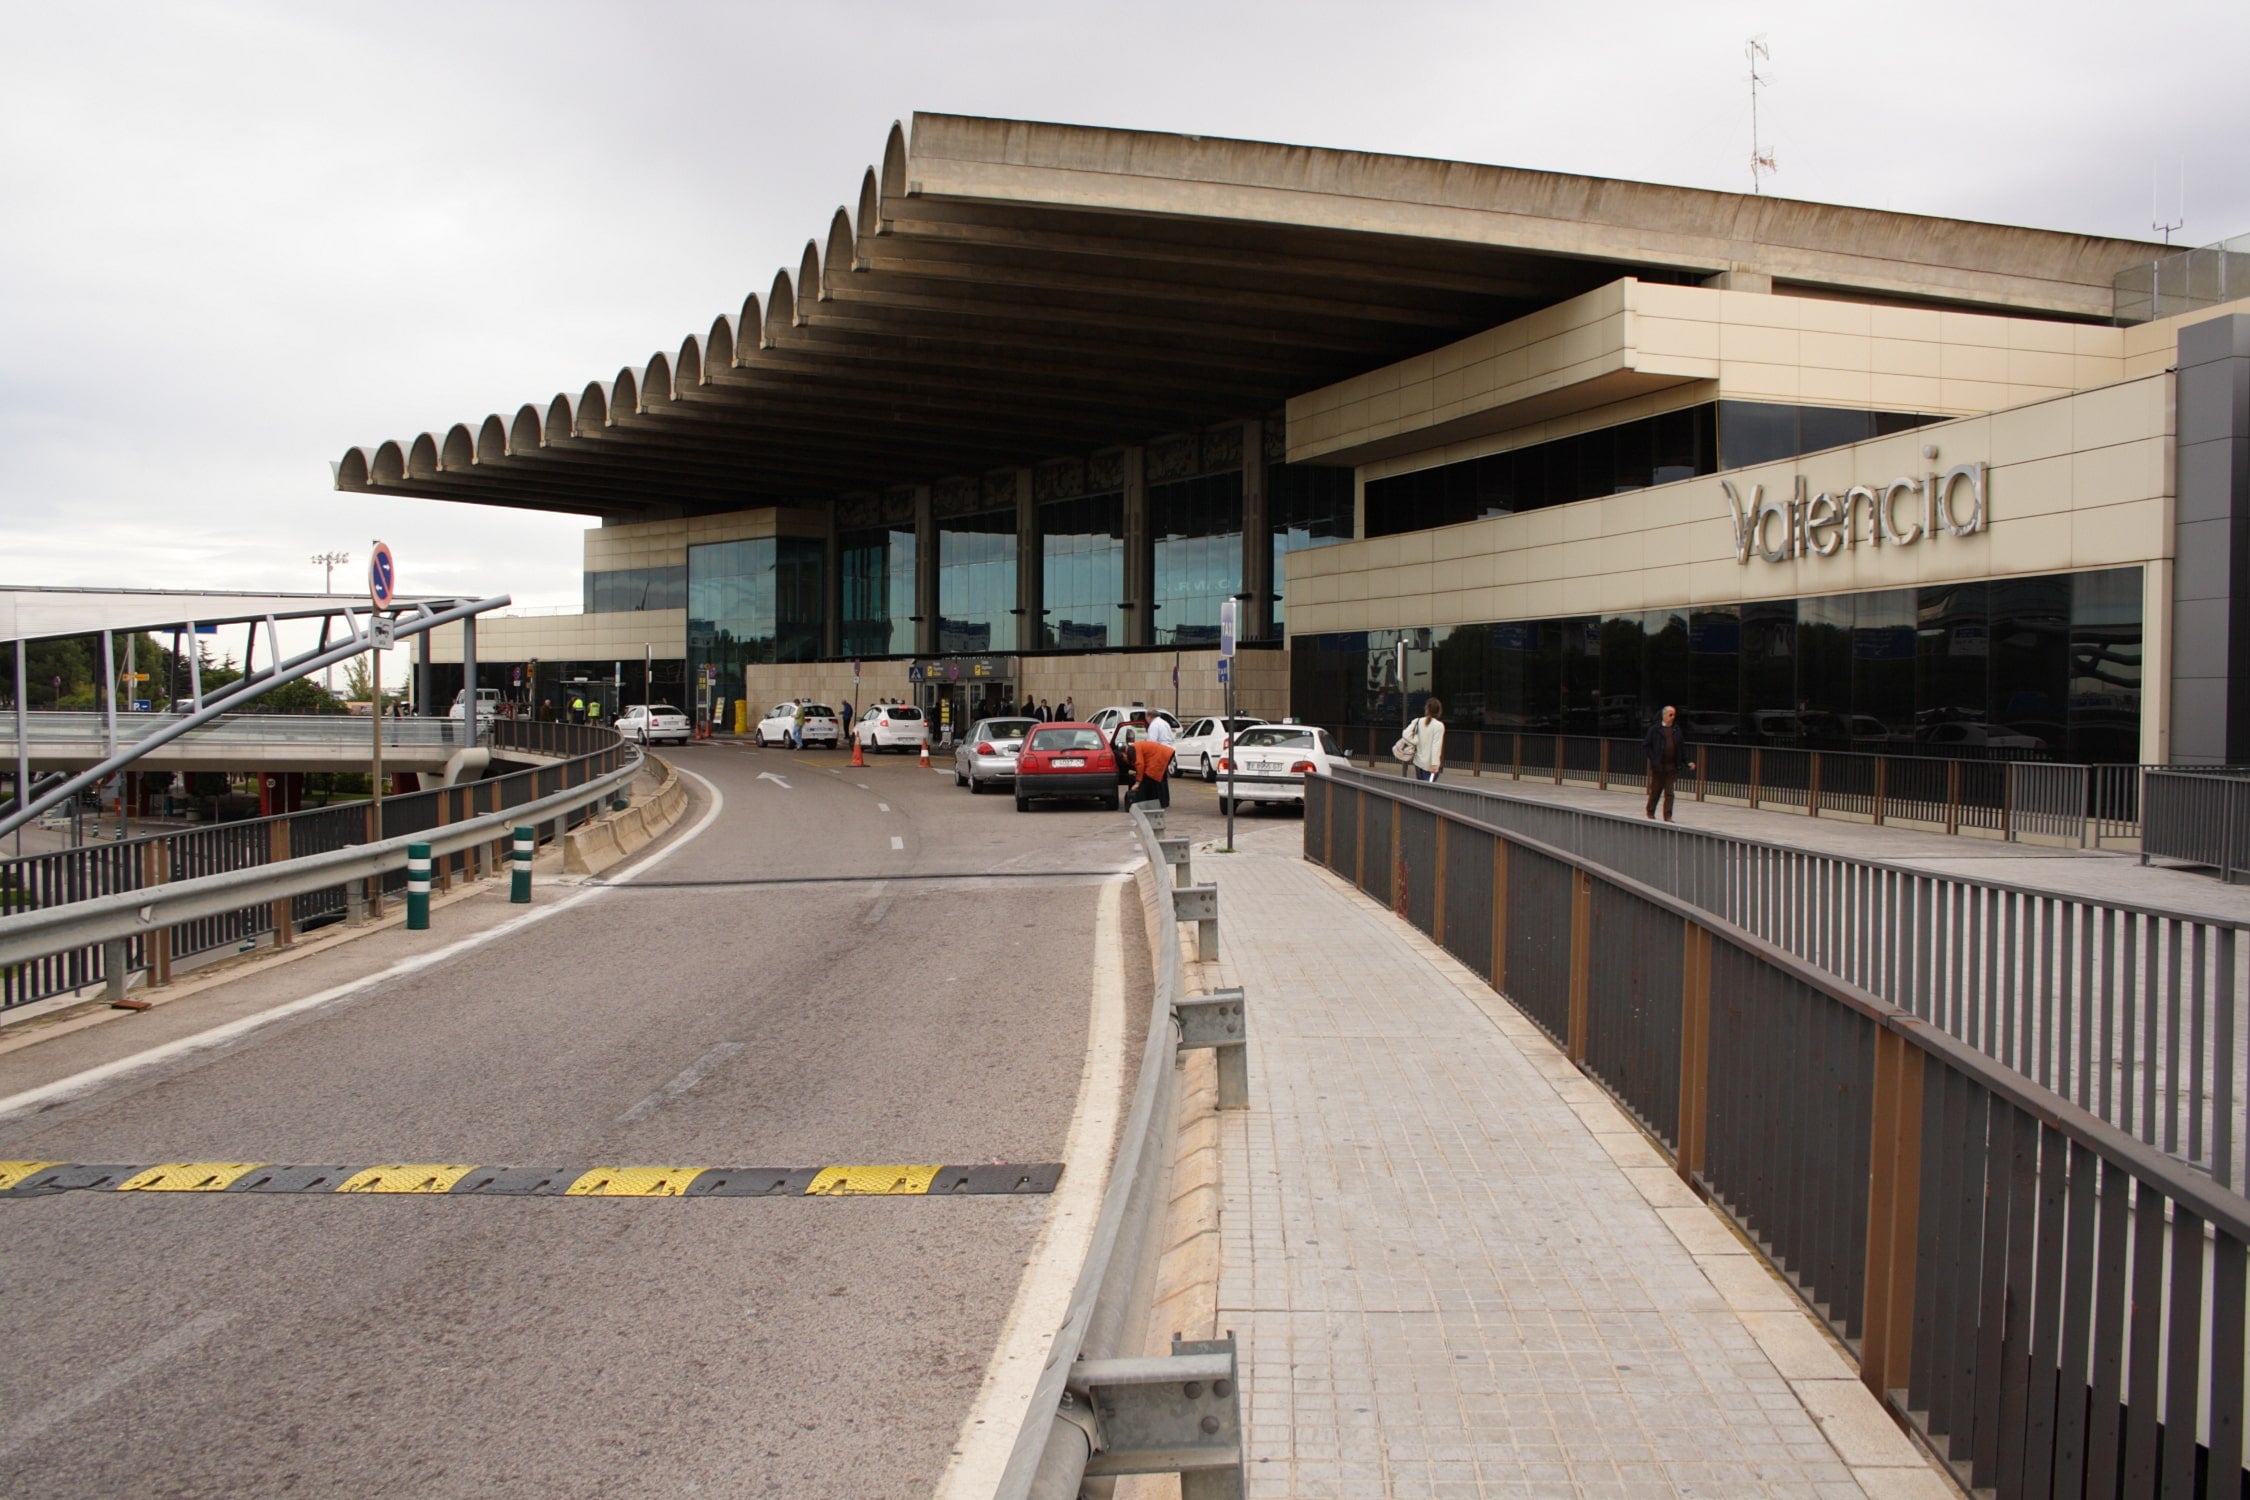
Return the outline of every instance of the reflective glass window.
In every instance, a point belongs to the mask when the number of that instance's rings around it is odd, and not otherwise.
[[[916,536],[910,525],[846,531],[840,538],[843,603],[843,650],[846,657],[859,657],[912,654],[914,638]]]
[[[1988,587],[1984,582],[1922,587],[1917,597],[1917,697],[1914,732],[1916,743],[1937,748],[1964,747],[1988,740],[1991,715],[1990,672],[1991,652]]]
[[[1017,519],[1013,508],[939,520],[939,649],[948,655],[1015,651]]]
[[[1801,743],[1816,749],[1847,749],[1852,741],[1853,639],[1856,610],[1852,595],[1808,598],[1798,601],[1795,637],[1798,660],[1797,697]]]
[[[1353,539],[1355,520],[1355,472],[1350,468],[1314,465],[1272,464],[1266,470],[1269,523],[1272,534],[1273,625],[1276,637],[1286,635],[1286,577],[1285,557],[1291,552]]]
[[[1040,632],[1043,649],[1095,649],[1123,644],[1124,556],[1124,510],[1122,493],[1114,492],[1040,504],[1039,520],[1042,536],[1043,602],[1046,613]]]
[[[1918,625],[1915,593],[1911,590],[1883,590],[1853,595],[1852,694],[1851,731],[1854,749],[1889,753],[1905,749],[1912,745],[1916,716],[1917,694]]]
[[[1796,604],[1793,600],[1744,603],[1739,610],[1740,625],[1741,709],[1746,737],[1755,744],[1797,745],[1802,737],[1797,711],[1796,676]]]
[[[2068,758],[2088,763],[2137,763],[2141,760],[2140,731],[2142,664],[2142,573],[2138,567],[2073,574],[2070,632],[2069,721]]]
[[[1645,633],[1642,612],[1603,617],[1600,623],[1600,681],[1595,732],[1612,737],[1639,734],[1643,727],[1643,659],[1645,652]]]
[[[1644,723],[1657,721],[1664,706],[1674,706],[1684,715],[1692,704],[1692,685],[1689,614],[1683,609],[1650,611],[1645,614],[1642,677],[1642,715]]]
[[[2068,741],[2067,707],[2071,661],[2072,578],[2064,575],[1993,581],[1989,588],[1992,718],[2013,751],[2061,753]]]
[[[1715,742],[1735,742],[1744,738],[1740,679],[1741,625],[1740,610],[1734,606],[1714,606],[1689,612],[1689,703],[1683,711],[1692,738]]]
[[[1218,639],[1219,602],[1240,591],[1242,511],[1240,470],[1232,470],[1149,487],[1150,527],[1154,552],[1155,635],[1158,642],[1181,645],[1213,644]]]

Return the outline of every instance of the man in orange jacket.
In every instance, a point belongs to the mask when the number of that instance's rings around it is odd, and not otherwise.
[[[1134,780],[1127,798],[1127,807],[1137,803],[1154,802],[1161,807],[1169,808],[1169,770],[1174,754],[1172,747],[1145,736],[1136,740],[1132,749],[1134,764]]]

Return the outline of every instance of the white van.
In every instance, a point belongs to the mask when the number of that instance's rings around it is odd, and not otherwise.
[[[479,688],[477,692],[478,715],[480,722],[490,721],[498,717],[500,698],[499,690]],[[458,720],[465,718],[466,691],[457,695],[447,717]]]

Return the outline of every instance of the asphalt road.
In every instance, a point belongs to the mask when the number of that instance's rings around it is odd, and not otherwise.
[[[0,1365],[0,1494],[29,1496],[928,1495],[976,1394],[1046,1212],[1048,1197],[679,1200],[73,1193],[0,1204],[0,1281],[9,1295]],[[718,819],[640,879],[428,969],[0,1125],[0,1160],[790,1165],[1061,1160],[1085,1057],[1098,902],[1121,911],[1129,1058],[1137,1053],[1148,988],[1138,902],[1116,877],[1136,856],[1122,816],[1086,809],[1017,815],[1007,797],[973,797],[902,757],[849,769],[843,756],[717,746],[677,754],[724,794]],[[231,1012],[220,990],[0,1056],[0,1096],[72,1074]],[[259,981],[268,996],[317,981],[284,968]],[[441,922],[495,926],[482,895]]]

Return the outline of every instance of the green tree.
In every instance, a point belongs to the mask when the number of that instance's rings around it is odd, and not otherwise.
[[[363,655],[352,659],[347,668],[344,698],[349,702],[373,702],[374,690],[369,656]],[[404,694],[399,686],[386,686],[378,711],[387,712],[390,707],[403,700]]]

